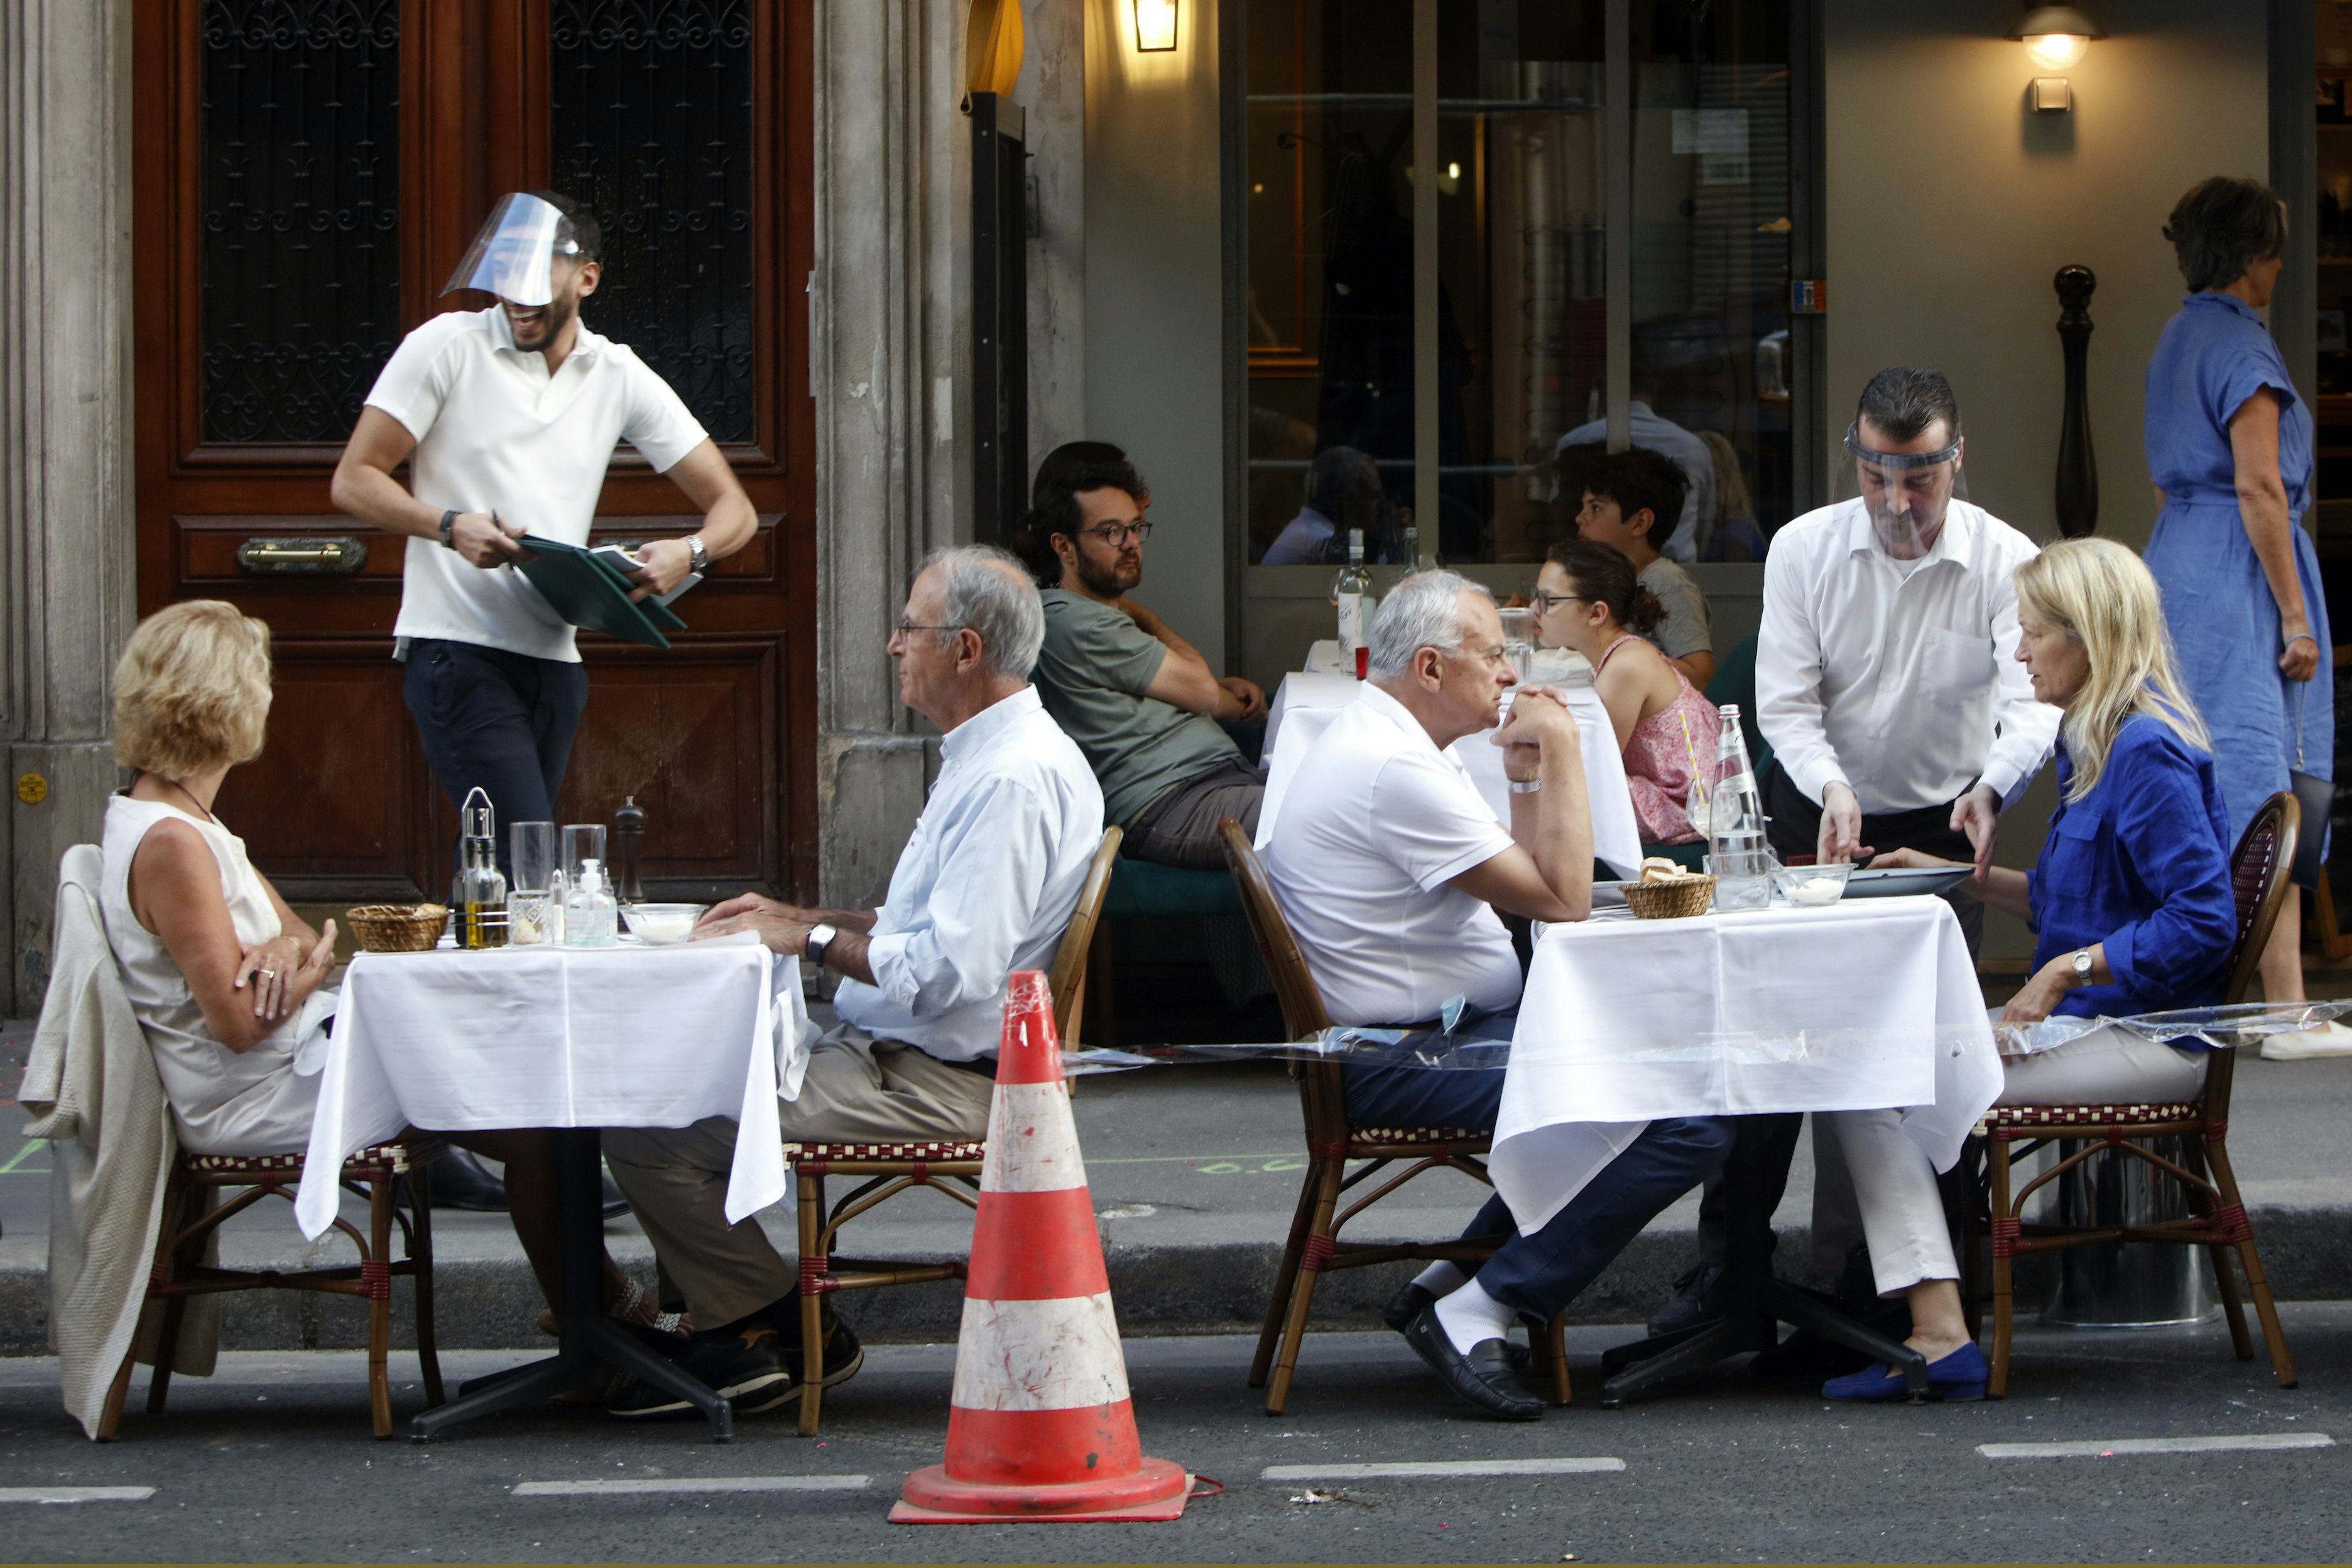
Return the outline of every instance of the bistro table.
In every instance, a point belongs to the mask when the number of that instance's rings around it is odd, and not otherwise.
[[[1642,856],[1639,831],[1613,727],[1588,677],[1581,686],[1567,679],[1559,685],[1579,726],[1596,855],[1624,878],[1637,877]],[[1339,710],[1354,701],[1361,687],[1351,673],[1308,670],[1286,675],[1270,703],[1264,751],[1268,779],[1255,843],[1263,851],[1289,784],[1307,750]],[[1508,826],[1511,810],[1501,748],[1491,744],[1492,731],[1457,742],[1453,748],[1500,822]]]
[[[1912,896],[1644,921],[1613,910],[1583,923],[1539,926],[1505,1082],[1487,1172],[1524,1232],[1538,1230],[1654,1119],[1903,1108],[1903,1126],[1939,1170],[1948,1169],[2002,1084],[2002,1071],[1974,966],[1948,903]],[[1610,1352],[1604,1407],[1776,1340],[1779,1320],[1856,1348],[1905,1372],[1914,1394],[1925,1392],[1925,1360],[1770,1273],[1769,1213],[1760,1213],[1753,1139],[1738,1139],[1725,1172],[1728,1239],[1727,1313],[1696,1329]]]
[[[411,1436],[421,1441],[456,1423],[572,1389],[600,1386],[610,1367],[625,1370],[686,1398],[705,1415],[718,1441],[732,1435],[727,1401],[646,1346],[605,1314],[599,1129],[605,1126],[682,1127],[712,1114],[737,1118],[740,1125],[725,1210],[731,1223],[787,1197],[777,1095],[796,1093],[811,1034],[796,971],[748,934],[664,948],[628,944],[603,950],[533,945],[486,951],[359,954],[345,973],[295,1215],[305,1235],[315,1239],[335,1221],[340,1201],[337,1173],[346,1154],[414,1126],[447,1132],[555,1128],[561,1266],[557,1355],[462,1385],[459,1398],[415,1415]]]

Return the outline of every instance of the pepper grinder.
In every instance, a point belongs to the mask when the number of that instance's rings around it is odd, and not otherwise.
[[[614,816],[612,829],[611,865],[613,890],[620,903],[635,903],[645,899],[641,875],[642,847],[646,819],[644,811],[630,795]]]

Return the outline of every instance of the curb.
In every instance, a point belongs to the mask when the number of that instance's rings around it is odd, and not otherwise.
[[[1235,1242],[1159,1246],[1106,1245],[1106,1260],[1122,1332],[1127,1337],[1255,1333],[1263,1321],[1281,1250],[1275,1243]],[[541,1299],[520,1256],[441,1261],[435,1271],[436,1339],[441,1349],[550,1349],[552,1343],[531,1327]],[[2281,1300],[2352,1300],[2352,1208],[2267,1207],[2251,1213],[2274,1295]],[[224,1303],[221,1349],[248,1351],[357,1349],[366,1345],[364,1308],[354,1299],[289,1290],[232,1294]],[[1690,1230],[1644,1231],[1575,1301],[1567,1316],[1571,1323],[1638,1322],[1663,1303],[1695,1255]],[[953,1342],[960,1329],[962,1285],[947,1281],[853,1294],[837,1303],[863,1339],[876,1343]],[[1417,1269],[1406,1263],[1326,1273],[1318,1279],[1310,1322],[1315,1331],[1377,1330],[1379,1307]],[[0,1268],[0,1356],[48,1355],[46,1269],[18,1262]],[[396,1280],[391,1331],[394,1347],[414,1348],[410,1285]],[[2019,1264],[2018,1296],[2029,1303],[2050,1288],[2048,1258],[2029,1258]],[[1801,1259],[1808,1252],[1803,1226],[1780,1231],[1780,1257]]]

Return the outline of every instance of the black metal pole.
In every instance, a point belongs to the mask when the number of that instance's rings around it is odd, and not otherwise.
[[[2099,500],[2095,456],[2088,425],[2086,372],[2088,342],[2094,325],[2086,311],[2096,280],[2089,268],[2070,264],[2058,271],[2053,282],[2063,307],[2056,328],[2062,340],[2064,369],[2063,406],[2055,486],[2055,510],[2061,533],[2069,538],[2085,537],[2095,531]]]
[[[971,355],[972,482],[975,539],[991,543],[1004,542],[1026,509],[1028,489],[1026,411],[1026,219],[1024,115],[1020,106],[993,93],[975,92],[969,97],[972,132],[971,187],[972,343]]]

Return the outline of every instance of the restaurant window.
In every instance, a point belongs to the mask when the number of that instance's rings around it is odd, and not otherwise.
[[[1608,0],[1483,0],[1436,5],[1436,330],[1416,344],[1414,0],[1237,0],[1244,37],[1239,207],[1245,227],[1236,320],[1246,337],[1246,561],[1253,564],[1320,563],[1344,552],[1348,526],[1363,526],[1374,559],[1400,560],[1403,527],[1450,564],[1533,563],[1571,530],[1579,496],[1563,492],[1554,455],[1563,443],[1671,445],[1713,504],[1695,523],[1694,554],[1720,553],[1740,513],[1766,534],[1812,501],[1790,468],[1800,356],[1790,353],[1794,117],[1804,108],[1791,69],[1792,0],[1622,0],[1613,71]],[[1612,189],[1610,82],[1625,83],[1622,181]],[[1302,516],[1311,474],[1340,517]],[[1419,465],[1435,458],[1434,519]],[[1418,398],[1433,395],[1436,419],[1417,418]]]

